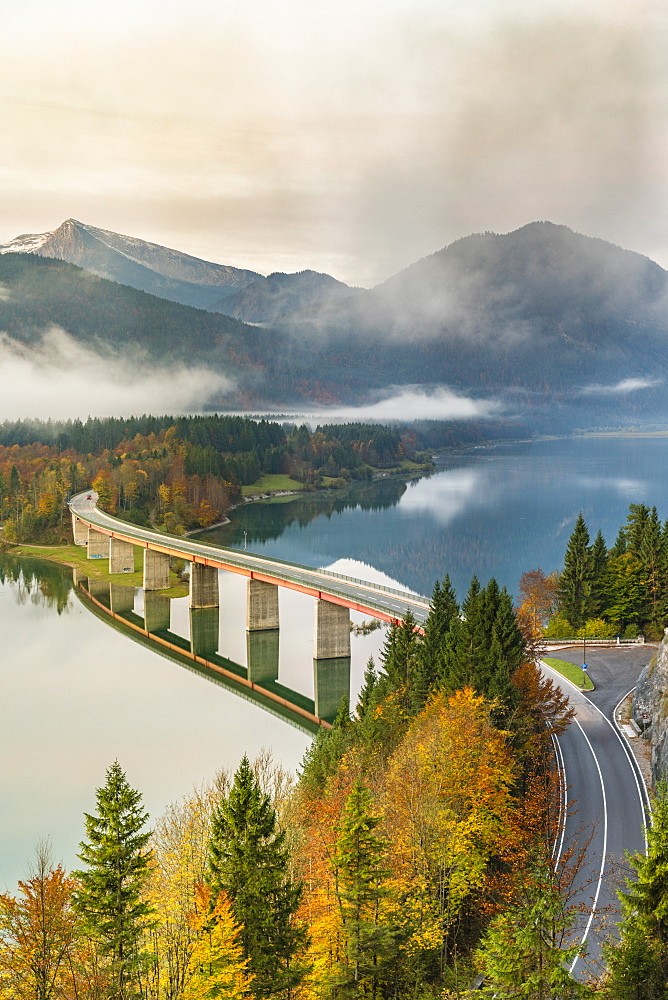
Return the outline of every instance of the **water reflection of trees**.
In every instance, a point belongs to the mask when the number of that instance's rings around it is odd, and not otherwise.
[[[43,560],[12,556],[11,554],[0,553],[0,584],[9,586],[18,604],[44,605],[55,610],[60,614],[69,609],[69,595],[73,585],[71,569]]]
[[[287,528],[294,524],[302,528],[318,517],[331,518],[347,509],[356,508],[366,511],[386,509],[397,505],[407,488],[406,482],[392,477],[363,484],[355,484],[343,493],[338,491],[336,495],[319,492],[286,499],[284,502],[249,504],[233,513],[233,523],[209,536],[225,544],[236,544],[244,539],[245,531],[247,543],[262,542],[279,538]]]

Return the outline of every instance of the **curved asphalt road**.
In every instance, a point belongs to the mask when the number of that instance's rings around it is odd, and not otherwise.
[[[80,520],[104,532],[146,547],[151,547],[212,565],[250,575],[256,573],[271,577],[279,584],[322,594],[325,600],[329,594],[342,599],[363,612],[388,620],[400,620],[409,607],[418,623],[423,623],[429,612],[429,600],[424,597],[345,577],[329,571],[309,568],[239,550],[193,541],[189,539],[165,534],[124,522],[101,511],[96,506],[97,494],[92,490],[74,496],[69,503],[70,508]]]
[[[644,830],[647,806],[647,797],[643,780],[625,737],[614,723],[614,708],[635,685],[639,673],[655,652],[651,646],[587,648],[588,669],[597,689],[585,695],[545,665],[543,671],[563,689],[575,711],[575,720],[558,741],[561,761],[565,774],[568,807],[559,847],[563,864],[568,864],[568,850],[573,851],[573,861],[582,851],[581,863],[574,880],[572,901],[584,907],[575,927],[574,940],[585,940],[586,954],[574,962],[572,970],[575,977],[583,980],[602,971],[601,945],[615,936],[620,907],[616,892],[630,873],[625,854],[645,851]],[[582,648],[554,651],[554,656],[582,666]]]

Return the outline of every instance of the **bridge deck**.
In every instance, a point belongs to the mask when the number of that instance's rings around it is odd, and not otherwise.
[[[421,625],[430,611],[428,598],[416,594],[383,587],[372,583],[343,576],[329,571],[307,567],[238,550],[169,535],[125,522],[99,510],[97,506],[97,495],[91,490],[71,498],[70,509],[77,518],[97,531],[132,544],[179,558],[243,575],[247,577],[298,591],[351,609],[388,622],[401,621],[408,608]]]

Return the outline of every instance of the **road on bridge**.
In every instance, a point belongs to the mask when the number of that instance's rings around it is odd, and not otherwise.
[[[306,567],[236,549],[204,543],[147,529],[121,520],[103,512],[97,508],[97,494],[90,490],[71,498],[69,508],[81,521],[104,533],[143,547],[147,547],[192,561],[196,561],[300,591],[343,605],[386,621],[401,620],[409,607],[418,623],[423,624],[429,612],[429,600],[425,597],[346,577],[326,570]]]

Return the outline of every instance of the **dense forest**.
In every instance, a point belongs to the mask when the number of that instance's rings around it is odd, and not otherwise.
[[[626,888],[621,940],[607,946],[609,975],[588,986],[571,980],[567,968],[577,948],[567,946],[568,931],[578,911],[568,900],[577,858],[567,855],[556,871],[551,850],[557,810],[550,732],[561,732],[572,716],[565,697],[530,662],[508,595],[492,579],[484,588],[475,578],[461,607],[447,579],[436,585],[423,634],[410,617],[388,630],[380,665],[369,662],[356,707],[342,705],[332,730],[321,730],[307,752],[295,781],[265,754],[251,764],[244,756],[235,774],[221,773],[213,784],[184,796],[152,824],[117,760],[112,762],[96,795],[96,811],[84,816],[79,868],[68,874],[42,843],[16,893],[0,893],[0,997],[4,1000],[349,1000],[440,1000],[468,996],[541,998],[600,997],[604,1000],[664,998],[668,957],[660,899],[668,836],[668,797],[659,788],[647,857],[630,859],[634,878]]]
[[[6,423],[0,427],[0,519],[5,520],[4,540],[57,542],[67,539],[69,527],[65,507],[67,497],[91,486],[99,493],[101,507],[135,523],[156,525],[175,534],[221,521],[231,506],[240,500],[242,487],[257,484],[263,476],[279,477],[272,488],[302,489],[339,488],[354,480],[365,480],[391,472],[431,472],[433,428],[422,434],[412,429],[369,424],[328,425],[314,429],[262,419],[212,415],[187,417],[153,417],[41,423]]]
[[[561,572],[547,576],[539,569],[524,574],[520,586],[523,599],[518,612],[526,636],[554,638],[610,637],[661,639],[668,621],[668,520],[661,524],[656,507],[631,503],[625,524],[621,526],[613,545],[609,549],[600,530],[593,540],[581,512],[568,542]]]

